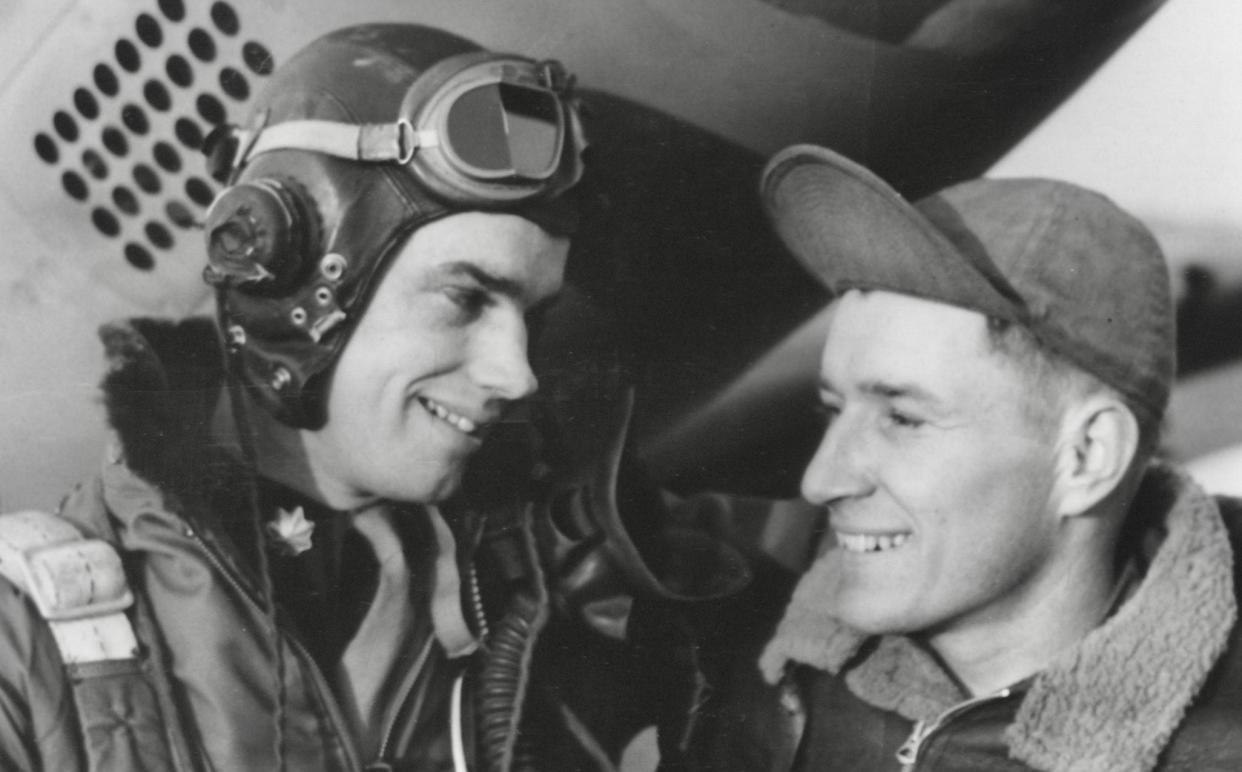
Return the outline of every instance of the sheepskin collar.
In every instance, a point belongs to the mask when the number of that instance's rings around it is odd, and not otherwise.
[[[1030,681],[1015,719],[1005,733],[1011,756],[1041,770],[1150,770],[1223,652],[1237,617],[1233,552],[1218,504],[1185,474],[1164,466],[1153,466],[1139,491],[1130,519],[1143,530],[1133,541],[1148,565],[1146,573],[1129,599],[1108,620]],[[770,683],[779,680],[787,665],[797,663],[837,674],[846,668],[845,683],[862,700],[915,721],[932,719],[963,699],[963,694],[931,654],[901,635],[870,638],[841,624],[816,607],[817,588],[823,583],[824,565],[819,561],[802,577],[775,635],[760,657],[760,669]]]
[[[223,386],[222,356],[213,322],[203,317],[177,322],[149,319],[137,319],[110,323],[99,329],[109,366],[102,387],[109,422],[124,450],[127,466],[144,479],[162,488],[181,489],[193,478],[203,477],[201,465],[205,461],[215,465],[222,462],[208,442],[210,421]]]
[[[253,568],[261,563],[253,537],[256,494],[254,474],[211,437],[211,421],[224,386],[223,355],[215,325],[210,319],[199,317],[178,322],[150,319],[134,319],[106,324],[99,332],[110,367],[101,384],[106,411],[118,445],[112,454],[135,476],[158,491],[166,508],[195,527],[201,537],[217,544],[219,553],[240,568],[238,576],[252,583],[251,590],[258,592]]]

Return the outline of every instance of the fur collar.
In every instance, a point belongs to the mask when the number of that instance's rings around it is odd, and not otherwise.
[[[208,433],[211,417],[223,385],[223,362],[213,322],[203,317],[177,323],[150,319],[138,319],[109,323],[100,329],[109,368],[102,385],[108,420],[124,451],[127,465],[141,477],[160,487],[179,489],[187,483],[186,475],[201,461],[208,450]]]
[[[1233,552],[1218,504],[1185,474],[1157,465],[1148,472],[1131,517],[1144,531],[1135,542],[1154,543],[1144,579],[1126,602],[1111,618],[1033,678],[1006,736],[1012,756],[1038,769],[1060,771],[1100,769],[1150,771],[1223,652],[1237,617]],[[934,718],[965,696],[930,654],[902,636],[884,636],[876,641],[844,626],[816,607],[816,590],[823,583],[824,566],[818,561],[801,580],[775,635],[759,659],[766,680],[777,682],[788,664],[797,663],[834,673],[846,668],[846,683],[856,695],[873,705],[916,721]]]
[[[165,508],[193,525],[205,540],[215,542],[228,560],[253,567],[260,563],[253,537],[255,496],[254,475],[224,448],[212,440],[210,429],[213,414],[225,386],[222,350],[214,322],[205,316],[177,322],[151,319],[136,319],[109,323],[99,330],[110,367],[101,385],[109,422],[119,445],[116,454],[131,473],[160,492]],[[241,575],[253,582],[253,571],[242,569]]]

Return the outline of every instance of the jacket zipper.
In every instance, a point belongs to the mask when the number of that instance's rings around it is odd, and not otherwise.
[[[251,602],[261,612],[266,616],[266,612],[259,598],[237,574],[235,570],[217,555],[207,541],[203,539],[193,527],[185,525],[183,529],[184,534],[195,542],[202,550],[204,554],[217,572],[225,578],[231,588]]]
[[[909,736],[895,754],[897,760],[902,766],[902,772],[912,772],[915,768],[919,754],[929,737],[947,724],[951,720],[980,705],[989,702],[1006,698],[1011,695],[1011,689],[1007,688],[992,694],[969,699],[950,708],[931,720],[917,722]]]
[[[483,610],[475,563],[471,560],[469,564],[468,577],[470,590],[468,600],[471,613],[478,628],[479,641],[484,645],[490,633]],[[398,706],[403,704],[412,690],[418,675],[425,667],[435,640],[434,630],[419,654],[416,665],[411,671],[411,676],[407,684],[403,686],[403,692],[395,702]],[[383,732],[379,747],[379,758],[384,758],[391,744],[392,735],[395,730],[395,718],[398,712],[394,712]]]
[[[327,698],[320,700],[325,706],[342,748],[352,769],[363,769],[354,747],[343,717],[339,711],[326,680],[303,645],[292,636],[283,635],[278,625],[274,631],[274,642],[278,647],[282,641],[287,641],[302,663],[306,665],[318,694]],[[198,545],[210,563],[236,593],[252,604],[262,617],[267,618],[263,605],[230,566],[216,554],[211,546],[190,525],[184,525],[184,533]]]
[[[414,666],[402,687],[401,693],[393,703],[398,706],[402,706],[408,698],[422,670],[426,667],[429,656],[435,641],[434,631],[428,637],[419,653]],[[399,709],[391,712],[380,741],[377,753],[378,758],[382,759],[387,755],[395,729],[396,717],[401,713]],[[421,709],[420,705],[420,710],[416,710],[414,714],[415,721]]]
[[[251,602],[262,615],[267,617],[259,598],[246,585],[233,568],[218,556],[207,542],[190,525],[184,525],[184,533],[198,545],[216,570],[237,593]],[[362,765],[353,746],[348,732],[344,730],[346,723],[333,699],[323,699],[330,717],[349,762],[354,769],[361,769]],[[277,646],[280,640],[288,641],[303,663],[307,664],[318,693],[322,695],[332,695],[330,688],[304,646],[295,637],[282,635],[278,627],[276,631]],[[470,599],[471,611],[479,627],[480,638],[485,640],[489,632],[481,601],[476,568],[472,560],[469,567],[469,577],[471,585]],[[390,721],[381,738],[379,758],[383,758],[390,745],[395,726]],[[412,671],[415,675],[424,667],[435,638],[433,633],[420,653],[418,666]],[[406,699],[415,679],[411,679],[405,694],[397,701],[398,705]]]

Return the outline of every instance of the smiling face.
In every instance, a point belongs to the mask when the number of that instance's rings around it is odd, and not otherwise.
[[[837,300],[821,364],[821,398],[831,422],[803,477],[802,490],[807,500],[826,506],[834,542],[821,558],[830,573],[822,601],[831,615],[864,632],[944,632],[981,620],[1020,619],[1052,586],[1057,521],[1054,499],[1055,429],[1033,421],[1025,403],[1033,390],[1016,369],[987,348],[985,317],[970,311],[893,293],[852,291]]]
[[[317,485],[327,504],[344,509],[379,498],[409,502],[437,502],[456,490],[467,458],[480,447],[484,435],[509,404],[532,394],[538,386],[527,359],[527,314],[550,300],[561,288],[569,240],[552,236],[530,221],[514,215],[468,212],[445,217],[417,229],[395,255],[335,367],[328,395],[327,422],[321,430],[303,432],[303,445]]]

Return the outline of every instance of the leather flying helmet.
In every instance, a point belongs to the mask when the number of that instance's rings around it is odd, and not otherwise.
[[[207,151],[214,176],[228,183],[205,216],[208,263],[203,277],[218,289],[218,315],[233,368],[262,406],[287,425],[315,429],[325,421],[323,393],[326,379],[392,256],[415,229],[444,215],[467,210],[502,211],[524,216],[556,235],[569,235],[576,225],[576,208],[567,191],[581,178],[584,140],[570,78],[558,63],[487,52],[469,41],[437,29],[406,24],[375,24],[344,28],[313,41],[277,70],[256,103],[246,127],[223,127],[210,138]]]

